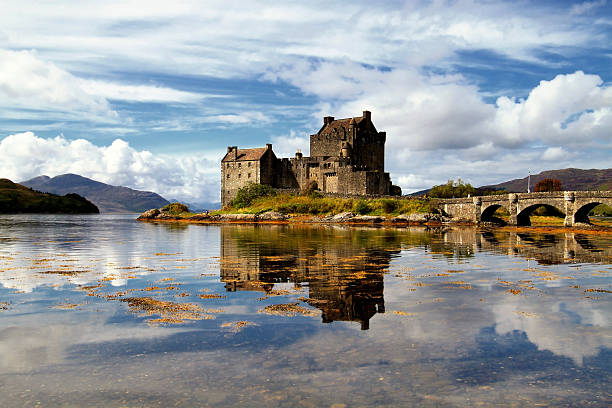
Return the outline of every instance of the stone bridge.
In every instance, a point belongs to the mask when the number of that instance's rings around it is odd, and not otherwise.
[[[612,207],[612,191],[559,191],[557,192],[520,193],[512,193],[505,195],[480,196],[467,198],[449,199],[439,199],[439,208],[454,219],[477,223],[492,221],[494,212],[501,207],[506,208],[510,214],[509,225],[530,226],[530,214],[540,206],[553,207],[565,214],[564,226],[573,226],[577,224],[589,224],[588,214],[596,205],[605,204]]]

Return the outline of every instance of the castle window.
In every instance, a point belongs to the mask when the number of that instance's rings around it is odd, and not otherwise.
[[[240,168],[241,167],[241,163],[238,163],[238,167]]]
[[[248,178],[252,177],[251,176],[251,173],[248,173]]]
[[[230,174],[227,174],[227,179],[231,178],[230,177]]]
[[[251,162],[248,162],[248,167],[251,167]]]
[[[241,174],[239,172],[238,177],[239,178],[241,178]]]

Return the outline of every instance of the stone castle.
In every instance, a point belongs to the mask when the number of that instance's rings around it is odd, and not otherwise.
[[[378,132],[372,122],[370,111],[363,111],[363,116],[337,120],[332,116],[324,117],[322,128],[316,133],[310,136],[310,157],[305,157],[298,151],[293,158],[277,158],[270,143],[262,148],[240,149],[236,146],[230,146],[221,162],[221,199],[223,207],[230,203],[239,189],[250,183],[266,184],[279,189],[300,189],[313,188],[322,192],[351,195],[389,195],[393,191],[389,174],[384,171],[384,149],[386,138],[386,132]]]

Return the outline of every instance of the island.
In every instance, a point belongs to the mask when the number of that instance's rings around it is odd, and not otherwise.
[[[71,193],[61,196],[37,191],[3,178],[0,181],[0,214],[32,213],[55,214],[95,214],[99,213],[99,209],[91,202],[77,194]]]

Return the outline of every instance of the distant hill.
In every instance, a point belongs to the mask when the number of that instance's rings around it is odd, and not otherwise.
[[[99,213],[98,208],[88,200],[74,193],[61,196],[53,194],[43,193],[36,191],[7,179],[0,179],[0,213],[64,213],[68,214],[91,213]]]
[[[40,176],[20,183],[35,190],[57,194],[62,194],[75,193],[83,196],[99,207],[101,213],[124,213],[135,212],[139,213],[152,208],[160,208],[170,203],[158,194],[151,192],[134,190],[126,187],[114,186],[99,182],[79,175],[71,174],[65,174],[51,178],[47,176]]]
[[[612,169],[591,169],[587,170],[571,168],[545,171],[535,175],[531,175],[531,184],[532,192],[536,183],[546,178],[558,179],[562,184],[564,190],[576,191],[593,190],[612,190]],[[482,187],[497,189],[502,189],[511,192],[526,192],[528,179],[526,178],[516,179],[493,185]]]

